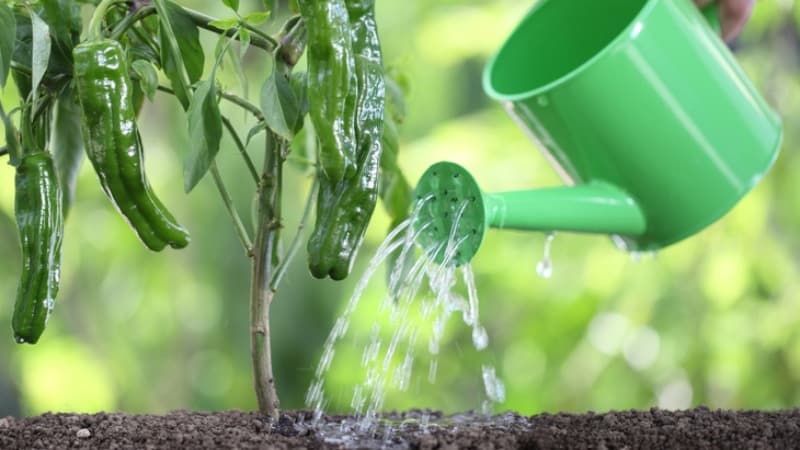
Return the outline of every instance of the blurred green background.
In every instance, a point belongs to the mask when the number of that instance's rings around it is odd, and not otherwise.
[[[480,317],[489,334],[490,347],[478,353],[471,344],[471,330],[454,315],[445,330],[435,384],[428,383],[430,323],[421,323],[409,391],[390,390],[383,409],[429,407],[452,412],[479,408],[484,398],[481,365],[493,365],[506,386],[506,400],[494,408],[524,413],[666,407],[782,408],[800,404],[800,159],[797,122],[800,118],[800,78],[798,74],[800,6],[791,0],[759,0],[754,15],[735,47],[738,59],[771,104],[784,118],[786,134],[781,156],[771,174],[725,218],[693,238],[636,262],[601,236],[558,234],[553,243],[553,277],[540,279],[534,269],[542,256],[544,235],[491,231],[473,264],[480,295]],[[155,190],[193,235],[188,249],[154,254],[144,249],[101,192],[94,172],[84,164],[64,240],[61,290],[47,331],[37,346],[13,344],[10,319],[21,261],[13,215],[13,168],[0,165],[0,331],[0,414],[36,414],[51,410],[89,412],[103,410],[160,413],[175,409],[256,408],[250,375],[248,320],[249,266],[211,180],[207,177],[189,196],[183,195],[182,161],[188,151],[185,119],[175,99],[161,95],[141,114],[148,174]],[[531,2],[504,0],[378,0],[378,18],[387,62],[407,74],[411,86],[407,121],[402,128],[401,162],[412,184],[429,164],[444,159],[460,162],[490,191],[560,184],[537,150],[494,103],[483,94],[480,81],[483,64],[529,7]],[[326,337],[372,253],[387,233],[388,219],[379,206],[353,276],[343,283],[312,280],[301,251],[283,282],[272,309],[273,343],[278,391],[284,408],[301,408]],[[329,410],[347,411],[354,387],[365,375],[358,362],[376,320],[375,307],[385,294],[382,273],[375,276],[340,345],[326,383]],[[218,162],[244,218],[249,219],[254,186],[227,136]],[[301,169],[289,169],[285,195],[287,245],[294,232],[311,181]],[[270,66],[267,57],[252,48],[244,61],[254,102]],[[180,2],[219,18],[229,15],[218,0]],[[229,90],[242,91],[233,71],[223,70],[220,79]],[[224,106],[244,134],[252,120]],[[13,89],[5,89],[3,104],[16,105]],[[212,50],[217,37],[201,31],[204,44]],[[392,323],[381,326],[383,344],[392,336]],[[255,10],[260,2],[242,0],[242,11]],[[260,162],[260,142],[249,146]]]

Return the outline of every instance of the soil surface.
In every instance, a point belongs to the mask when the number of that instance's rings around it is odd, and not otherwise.
[[[576,414],[544,414],[528,417],[508,413],[489,417],[473,413],[448,416],[428,411],[414,411],[386,414],[379,423],[368,426],[349,416],[324,416],[316,423],[309,412],[291,412],[284,414],[276,424],[254,413],[234,411],[210,413],[178,411],[166,415],[92,414],[48,414],[26,418],[0,417],[0,449],[53,449],[86,448],[118,449],[207,448],[211,449],[292,448],[381,448],[444,449],[467,448],[493,449],[498,448],[548,449],[569,448],[626,449],[647,448],[720,448],[751,449],[796,448],[800,445],[800,410],[767,412],[755,411],[727,411],[698,408],[686,411],[665,411],[661,410]]]

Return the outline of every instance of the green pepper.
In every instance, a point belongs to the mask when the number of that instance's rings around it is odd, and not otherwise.
[[[115,41],[106,39],[86,42],[79,45],[73,51],[75,80],[81,108],[81,119],[84,143],[87,154],[99,178],[104,191],[147,247],[157,252],[169,245],[174,248],[184,248],[189,242],[189,236],[155,195],[145,175],[141,139],[136,123],[136,108],[132,97],[133,85],[129,76],[127,61],[122,47]]]
[[[359,161],[359,169],[354,180],[349,182],[333,183],[328,180],[321,180],[317,203],[317,217],[314,231],[308,243],[309,267],[313,277],[324,278],[328,276],[335,280],[342,280],[349,274],[357,252],[361,245],[377,200],[380,152],[366,152]]]
[[[382,148],[381,136],[384,130],[385,90],[380,43],[374,16],[374,0],[347,2],[355,62],[355,72],[357,83],[357,91],[349,100],[356,104],[356,133],[358,157],[357,164],[358,170],[354,179],[337,182],[322,179],[318,196],[316,227],[309,241],[309,265],[312,275],[318,278],[329,276],[335,280],[342,280],[349,274],[357,252],[361,245],[377,201],[379,185],[379,173]]]
[[[15,183],[15,212],[19,231],[22,253],[22,270],[12,320],[12,326],[16,342],[35,344],[43,332],[54,302],[58,290],[60,267],[60,257],[63,232],[62,195],[53,161],[49,153],[38,151],[24,155],[16,170]]]
[[[319,151],[318,155],[322,172],[329,180],[336,182],[350,178],[355,174],[357,167],[357,154],[355,132],[355,98],[354,93],[356,89],[355,64],[351,41],[350,25],[344,0],[298,0],[298,5],[308,31],[308,85],[309,113],[319,140]]]

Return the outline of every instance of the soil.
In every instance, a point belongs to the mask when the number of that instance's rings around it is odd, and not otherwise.
[[[800,410],[773,411],[729,411],[699,408],[686,411],[668,411],[660,410],[575,414],[544,414],[528,417],[508,413],[489,417],[474,413],[446,416],[429,410],[386,414],[380,424],[364,431],[354,418],[346,416],[325,416],[315,424],[308,412],[288,412],[275,424],[255,413],[232,411],[210,413],[178,411],[161,416],[116,413],[82,414],[49,414],[24,418],[0,417],[0,449],[58,449],[81,448],[124,449],[218,448],[222,449],[285,448],[391,448],[436,449],[473,448],[485,449],[508,448],[539,449],[582,448],[610,449],[661,448],[728,448],[745,449],[799,448],[800,444]]]

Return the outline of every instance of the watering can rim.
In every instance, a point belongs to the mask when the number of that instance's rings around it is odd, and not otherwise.
[[[517,34],[533,16],[536,11],[554,0],[540,0],[535,3],[501,46],[499,51],[494,54],[485,65],[482,77],[483,89],[489,97],[499,101],[517,101],[527,99],[553,90],[585,72],[599,60],[625,41],[632,42],[638,37],[632,32],[635,25],[649,16],[658,3],[665,0],[645,0],[645,3],[626,26],[598,52],[575,68],[563,75],[541,86],[522,92],[510,94],[501,93],[494,89],[492,81],[492,75],[498,58],[505,49],[508,43],[515,39]],[[715,3],[711,2],[712,8]]]

